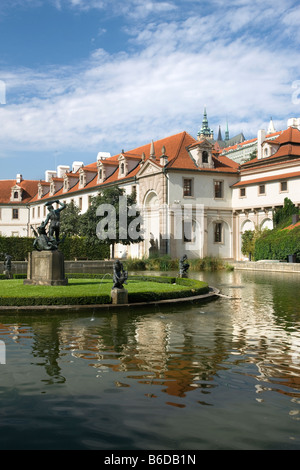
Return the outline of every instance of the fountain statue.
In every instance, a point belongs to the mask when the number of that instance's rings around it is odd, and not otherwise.
[[[186,262],[187,258],[187,255],[183,255],[181,259],[180,258],[179,267],[179,273],[180,277],[188,277],[188,270],[190,265]]]
[[[3,273],[4,273],[7,279],[11,279],[12,277],[12,264],[11,259],[12,261],[12,256],[6,253],[4,255],[4,269]]]
[[[64,257],[63,253],[57,249],[64,239],[60,239],[60,213],[67,205],[58,201],[57,201],[45,203],[49,212],[45,220],[36,230],[32,227],[31,227],[36,238],[33,244],[35,251],[34,251],[28,255],[28,267],[27,278],[24,282],[24,284],[44,285],[66,285],[68,282],[65,276]],[[53,204],[58,203],[61,207],[54,209]],[[46,232],[46,228],[49,222],[49,233]]]
[[[118,260],[114,263],[113,270],[113,283],[114,281],[113,287],[111,291],[111,298],[113,304],[124,304],[128,303],[128,291],[124,288],[124,284],[127,284],[128,272],[124,270],[123,264]]]

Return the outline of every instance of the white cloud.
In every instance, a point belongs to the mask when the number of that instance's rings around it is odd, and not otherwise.
[[[254,7],[257,2],[236,1],[242,8],[232,17],[222,11],[209,15],[192,15],[179,21],[158,21],[156,16],[152,23],[130,29],[133,52],[123,52],[111,55],[102,49],[98,49],[84,62],[75,67],[48,68],[41,71],[22,69],[12,71],[5,76],[8,85],[6,106],[0,108],[1,148],[29,148],[42,150],[59,149],[120,151],[124,147],[129,149],[148,141],[185,130],[195,135],[201,123],[204,103],[208,109],[210,124],[216,127],[228,118],[231,134],[243,131],[246,136],[257,131],[272,114],[277,127],[286,123],[286,119],[295,113],[300,114],[292,102],[292,82],[300,78],[300,55],[296,48],[274,48],[272,41],[260,34],[256,36],[248,33],[247,26],[257,14]],[[286,38],[276,16],[267,28],[276,27],[276,37],[281,31],[281,40]],[[270,17],[267,7],[258,20],[259,26]],[[149,9],[158,7],[158,2],[146,2]],[[161,7],[166,9],[174,3],[161,2]],[[81,7],[81,0],[73,1],[73,6]],[[89,2],[89,6],[100,6],[101,2]],[[282,17],[283,22],[288,20],[287,12]],[[141,6],[141,2],[134,1],[135,7]],[[232,31],[241,33],[232,37]]]

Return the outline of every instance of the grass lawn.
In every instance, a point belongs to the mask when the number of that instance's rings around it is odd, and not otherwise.
[[[82,279],[69,279],[69,284],[66,286],[44,286],[24,285],[22,280],[4,280],[0,281],[0,305],[46,305],[85,304],[110,303],[110,294],[113,284],[112,279]],[[146,280],[129,280],[128,284],[124,286],[128,291],[129,302],[139,302],[189,296],[198,293],[197,291],[206,288],[207,284],[200,281],[191,280],[190,285],[180,285],[176,283],[172,283],[158,282]]]

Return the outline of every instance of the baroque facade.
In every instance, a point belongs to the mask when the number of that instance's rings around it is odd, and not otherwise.
[[[270,139],[264,131],[259,131],[256,141],[257,157],[241,164],[233,160],[211,139],[211,135],[194,138],[186,131],[116,155],[98,154],[97,161],[88,165],[76,162],[70,167],[59,167],[56,172],[46,172],[45,181],[27,181],[20,174],[14,181],[0,181],[0,235],[33,236],[32,228],[37,228],[46,217],[46,202],[59,200],[68,204],[72,201],[84,212],[88,209],[91,199],[103,189],[116,185],[124,189],[126,194],[136,193],[138,206],[142,212],[145,224],[144,242],[127,246],[117,245],[116,256],[138,258],[148,255],[153,244],[160,254],[168,254],[177,258],[185,254],[189,257],[217,256],[229,260],[241,260],[241,235],[244,230],[253,229],[257,226],[272,228],[272,210],[283,205],[285,197],[289,197],[296,206],[300,204],[299,182],[300,174],[300,130],[294,120],[288,128]]]

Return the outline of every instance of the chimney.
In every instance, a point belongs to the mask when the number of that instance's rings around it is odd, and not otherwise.
[[[80,168],[84,166],[84,163],[83,162],[75,161],[74,161],[72,165],[72,173],[76,173],[79,169]]]
[[[49,182],[52,177],[56,177],[57,173],[56,171],[47,170],[45,173],[45,181],[48,182]]]
[[[16,177],[16,183],[19,184],[22,182],[23,178],[21,174],[17,174]]]
[[[257,146],[257,158],[260,159],[262,158],[262,144],[265,140],[266,136],[266,131],[263,129],[258,131]]]
[[[70,168],[69,166],[65,166],[61,165],[57,167],[57,173],[59,178],[62,178],[68,171],[69,173]]]

